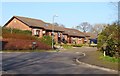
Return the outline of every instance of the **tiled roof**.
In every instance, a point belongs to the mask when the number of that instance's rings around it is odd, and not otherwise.
[[[42,20],[30,18],[17,16],[12,16],[15,18],[16,18],[29,26],[36,27],[40,27],[44,28],[45,22],[42,21]]]
[[[53,26],[53,24],[42,21],[42,20],[31,18],[18,16],[14,16],[11,18],[12,19],[8,21],[5,25],[6,25],[14,18],[18,19],[19,20],[25,24],[30,27],[35,27],[42,28],[46,30],[53,30],[54,28],[54,31],[60,31],[64,33],[62,34],[68,34],[66,35],[72,36],[85,37],[84,33],[83,33],[78,30],[69,28],[65,28],[60,26]]]
[[[90,34],[85,32],[82,33],[87,37],[90,37]]]
[[[97,38],[97,34],[92,34],[94,33],[87,32],[86,34],[90,36],[89,39],[96,39]]]
[[[81,37],[85,37],[85,35],[81,32],[78,30],[70,28],[65,28],[63,34],[67,34],[71,36],[76,36]]]
[[[44,29],[49,30],[60,31],[64,31],[64,28],[59,26],[53,25],[49,23],[45,23],[48,25],[44,27],[46,28]]]
[[[54,29],[56,31],[65,31],[61,28],[63,27],[58,26],[54,26],[53,28],[53,25],[49,23],[47,23],[41,20],[37,19],[30,18],[17,16],[13,16],[16,18],[20,20],[29,26],[34,27],[39,27],[43,28],[47,30],[51,30]]]

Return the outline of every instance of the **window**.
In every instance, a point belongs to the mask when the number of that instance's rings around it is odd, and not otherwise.
[[[52,32],[51,35],[54,36],[54,32]]]
[[[40,31],[41,30],[34,29],[34,35],[39,35]]]
[[[60,37],[60,32],[58,32],[58,37]]]
[[[45,32],[47,31],[43,31],[43,34],[47,33]]]
[[[37,30],[36,31],[36,35],[39,35],[39,32],[41,31]]]

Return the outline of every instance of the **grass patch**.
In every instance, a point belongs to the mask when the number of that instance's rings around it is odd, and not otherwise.
[[[72,44],[73,47],[82,47],[84,45],[80,44]]]
[[[118,58],[107,56],[103,57],[105,56],[100,56],[100,59],[110,62],[117,63],[115,62],[120,62],[120,58]]]
[[[80,44],[62,44],[62,47],[66,49],[70,49],[74,47],[82,47],[84,45]]]
[[[66,49],[69,49],[73,47],[72,45],[63,44],[62,47]]]

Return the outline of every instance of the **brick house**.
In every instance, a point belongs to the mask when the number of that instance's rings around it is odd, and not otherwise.
[[[65,28],[65,32],[64,30],[63,35],[65,35],[65,38],[68,42],[69,43],[81,44],[85,43],[84,42],[85,35],[81,32],[75,29],[67,28]]]
[[[54,34],[54,39],[56,43],[57,43],[62,40],[64,40],[68,42],[69,43],[83,44],[84,42],[85,37],[84,33],[81,32],[75,29],[61,27],[59,26],[53,26],[52,24],[44,22],[44,21],[37,19],[30,18],[17,16],[14,16],[3,26],[9,28],[14,28],[22,30],[27,30],[32,31],[32,35],[39,36],[37,37],[41,38],[45,35],[53,36],[52,35]],[[54,30],[54,33],[53,32],[52,30]]]
[[[85,41],[84,42],[88,44],[91,44],[92,42],[96,44],[97,44],[97,34],[89,33],[91,32],[87,32],[83,34],[85,35]]]
[[[83,33],[87,36],[85,37],[87,41],[87,43],[90,43],[91,45],[92,42],[96,44],[97,44],[97,34],[92,34],[94,33],[86,32],[88,33]]]

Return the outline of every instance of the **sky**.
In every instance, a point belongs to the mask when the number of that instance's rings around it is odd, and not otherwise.
[[[92,25],[102,23],[106,23],[106,24],[114,22],[116,19],[115,14],[116,16],[116,9],[114,9],[114,6],[109,2],[2,2],[2,20],[1,25],[3,25],[13,16],[20,16],[33,18],[42,20],[46,22],[52,23],[53,21],[53,17],[54,15],[58,15],[59,16],[54,18],[54,22],[65,25],[65,27],[70,27],[70,28],[74,26],[78,25],[83,22],[87,22],[91,24]]]

